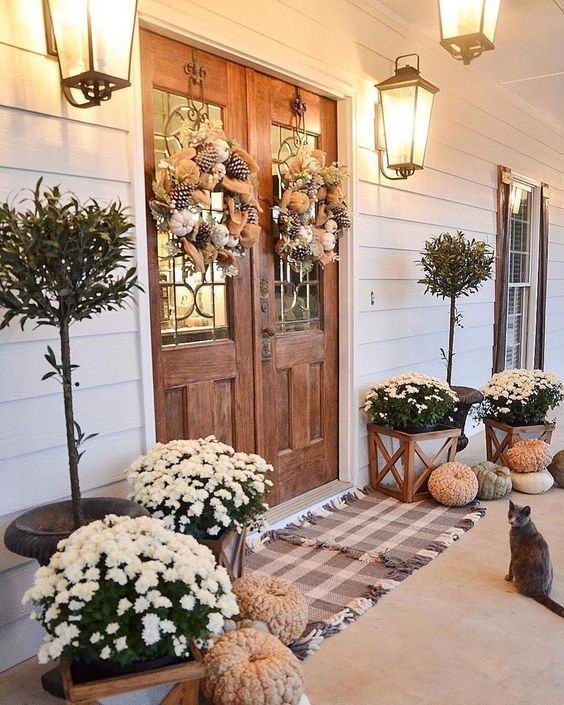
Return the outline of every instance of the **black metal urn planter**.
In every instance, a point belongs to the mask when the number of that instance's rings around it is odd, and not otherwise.
[[[63,501],[37,507],[24,513],[12,521],[5,531],[4,540],[5,545],[9,550],[18,555],[36,559],[41,566],[48,565],[51,556],[56,552],[58,542],[69,536],[75,530],[71,501]],[[82,511],[84,525],[110,514],[135,517],[149,515],[148,510],[127,499],[108,497],[81,498]]]
[[[451,388],[459,398],[450,416],[450,421],[455,427],[460,429],[460,435],[458,438],[456,451],[457,453],[465,449],[468,444],[469,440],[465,433],[465,426],[470,409],[475,405],[481,403],[484,398],[483,394],[477,389],[469,387],[452,385]]]

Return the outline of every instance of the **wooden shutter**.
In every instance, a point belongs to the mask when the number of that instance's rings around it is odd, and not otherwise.
[[[535,342],[534,367],[538,369],[544,369],[545,335],[547,284],[548,254],[549,226],[549,186],[544,183],[541,186],[541,202],[539,236],[538,278],[535,333]]]
[[[494,323],[493,373],[505,370],[506,331],[507,321],[508,286],[508,268],[510,203],[512,182],[512,174],[509,168],[498,165],[497,221],[496,259],[495,300]]]

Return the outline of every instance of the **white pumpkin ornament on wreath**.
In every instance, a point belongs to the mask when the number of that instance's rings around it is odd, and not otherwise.
[[[281,259],[286,260],[294,271],[304,273],[311,271],[317,262],[322,267],[339,259],[335,251],[337,241],[352,226],[342,182],[348,174],[347,168],[337,162],[326,166],[326,153],[308,145],[305,123],[305,104],[298,92],[291,106],[298,122],[291,139],[292,154],[286,159],[278,159],[279,170],[283,187],[279,210],[278,223],[279,238],[276,244],[276,250]],[[290,140],[286,140],[284,146],[288,147]]]
[[[210,120],[203,96],[203,82],[205,71],[194,57],[193,63],[186,65],[185,70],[189,77],[188,114],[193,124],[192,129],[184,119],[177,140],[182,148],[159,162],[153,185],[154,198],[149,204],[159,232],[164,232],[178,239],[178,248],[171,247],[175,254],[183,254],[191,262],[194,271],[203,273],[210,263],[216,262],[226,277],[238,274],[238,259],[258,240],[260,233],[259,214],[262,210],[255,194],[258,166],[253,158],[233,140],[224,134],[221,121]],[[219,223],[214,222],[211,209],[212,191],[223,193],[223,214]],[[196,104],[192,94],[194,86],[199,86],[200,94]]]

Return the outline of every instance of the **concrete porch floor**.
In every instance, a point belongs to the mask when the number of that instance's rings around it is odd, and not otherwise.
[[[423,569],[419,570],[350,627],[325,642],[320,650],[304,663],[306,691],[313,705],[487,705],[564,705],[564,624],[560,618],[532,600],[521,596],[503,578],[509,562],[507,501],[486,502],[487,515],[457,543]],[[515,493],[514,501],[533,506],[533,517],[549,544],[555,569],[553,598],[564,604],[564,491],[556,486],[545,495],[531,496]],[[32,659],[0,675],[0,705],[55,705],[60,702],[41,691],[39,676],[43,669]],[[483,433],[473,437],[460,459],[470,463],[482,460],[485,454]],[[157,701],[156,693],[146,692],[104,701],[113,705],[148,705]],[[564,447],[564,412],[551,446],[554,451]]]

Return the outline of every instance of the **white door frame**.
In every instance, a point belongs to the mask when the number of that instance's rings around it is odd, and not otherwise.
[[[255,53],[252,57],[247,50],[249,43],[236,32],[228,33],[229,44],[222,40],[225,34],[196,17],[197,9],[191,5],[189,15],[164,6],[155,0],[141,1],[138,16],[138,25],[162,35],[200,47],[229,59],[322,94],[337,100],[337,131],[339,160],[348,165],[351,175],[347,190],[348,199],[353,214],[357,203],[356,150],[354,125],[355,105],[355,87],[321,71],[307,69],[308,76],[303,76],[303,64],[298,55],[287,51],[276,53],[266,40],[263,47],[252,43]],[[137,30],[134,40],[129,98],[132,192],[135,214],[137,261],[140,282],[145,283],[145,292],[139,294],[140,359],[143,394],[144,426],[144,441],[147,448],[155,443],[155,423],[150,319],[148,290],[147,231],[143,138],[142,101],[139,37]],[[339,480],[354,482],[358,466],[358,407],[354,385],[355,363],[355,305],[356,301],[354,227],[353,217],[353,227],[340,243],[339,286]]]

